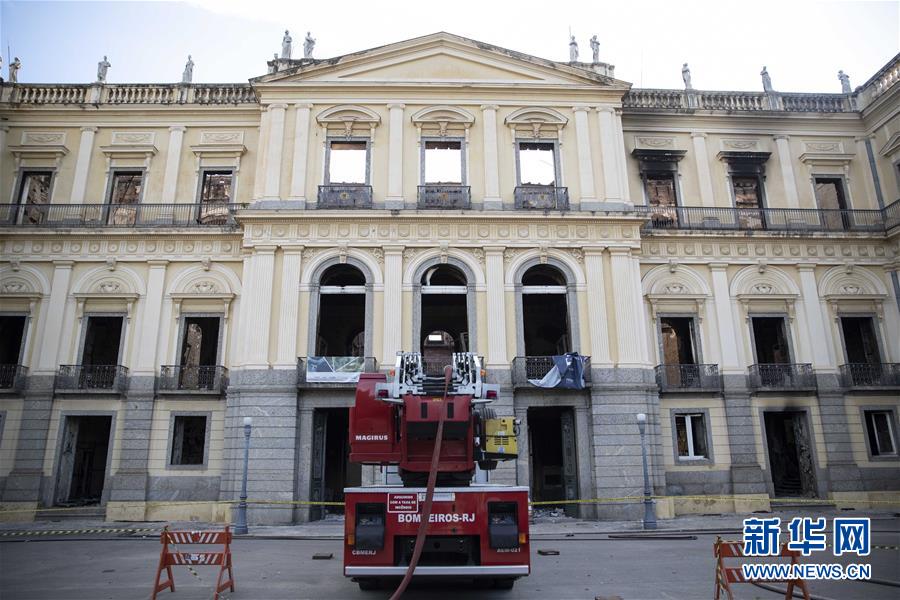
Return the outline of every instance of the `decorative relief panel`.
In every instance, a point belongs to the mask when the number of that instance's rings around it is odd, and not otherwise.
[[[663,149],[675,149],[675,137],[643,136],[637,135],[634,139],[636,148]]]
[[[240,131],[203,131],[200,135],[200,144],[216,145],[221,144],[243,144],[244,136],[244,132]]]
[[[155,132],[112,132],[111,143],[114,145],[154,145],[155,136]]]
[[[759,140],[751,139],[723,139],[721,142],[721,147],[723,151],[761,151]]]
[[[65,145],[65,140],[66,134],[63,132],[48,132],[26,131],[22,133],[21,145],[35,146],[56,145]]]
[[[838,141],[802,141],[804,152],[813,153],[844,153],[842,142]]]

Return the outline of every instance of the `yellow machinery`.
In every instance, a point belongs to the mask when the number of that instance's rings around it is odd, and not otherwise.
[[[502,458],[509,459],[514,458],[518,455],[517,438],[517,427],[516,420],[512,417],[496,417],[484,419],[484,438],[483,447],[485,458],[492,459]]]

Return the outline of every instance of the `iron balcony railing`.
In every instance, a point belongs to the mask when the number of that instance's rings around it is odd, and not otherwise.
[[[418,186],[418,196],[417,207],[420,209],[469,209],[471,206],[470,186],[448,184],[444,185],[431,184]]]
[[[158,383],[158,389],[163,392],[189,391],[220,394],[224,392],[227,386],[228,370],[223,366],[217,365],[186,366],[182,365],[161,365]]]
[[[887,229],[885,211],[879,209],[853,210],[763,208],[756,209],[700,207],[650,207],[644,208],[649,217],[645,230],[687,229],[698,230],[730,230],[745,231],[760,230],[790,232],[840,232],[844,231],[883,232]]]
[[[119,393],[124,393],[127,386],[128,369],[121,365],[60,365],[55,380],[55,390],[60,391],[77,391],[94,392],[101,391]]]
[[[21,392],[24,388],[28,370],[26,366],[14,364],[0,364],[0,391],[13,392]]]
[[[208,203],[180,204],[44,204],[4,205],[0,212],[0,218],[3,224],[30,227],[177,227],[235,226],[234,211],[244,205],[215,202]]]
[[[372,208],[373,203],[372,186],[359,184],[328,184],[318,186],[317,209],[362,209]]]
[[[556,210],[565,211],[569,210],[569,199],[567,187],[559,187],[547,185],[524,185],[515,187],[514,194],[515,208],[527,210]]]
[[[839,366],[844,386],[850,388],[900,388],[900,363],[850,363]]]
[[[513,359],[512,368],[512,378],[514,386],[525,387],[533,387],[528,380],[541,379],[554,367],[553,356],[520,356]],[[586,356],[581,356],[584,360],[584,367],[583,374],[585,383],[590,385],[591,379],[591,364],[590,357]]]
[[[716,392],[721,390],[722,383],[717,364],[663,364],[656,367],[656,380],[661,392]]]
[[[314,386],[322,384],[355,386],[360,373],[374,373],[378,371],[377,360],[373,357],[335,356],[315,356],[311,357],[299,357],[297,365],[297,386]]]
[[[805,363],[790,364],[786,363],[762,363],[749,366],[749,386],[752,390],[761,391],[811,391],[816,389],[816,383],[815,374],[811,364]]]

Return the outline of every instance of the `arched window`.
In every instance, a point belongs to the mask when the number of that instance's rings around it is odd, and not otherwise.
[[[364,274],[355,266],[348,264],[337,264],[325,269],[319,280],[319,301],[315,351],[315,356],[360,357],[365,356],[366,329],[366,282]]]
[[[525,356],[546,356],[562,354],[573,350],[570,323],[567,282],[564,273],[554,265],[538,264],[528,269],[522,276],[522,313]]]
[[[452,341],[452,349],[456,352],[470,351],[469,324],[469,307],[467,278],[464,272],[457,267],[449,264],[438,264],[426,268],[420,277],[421,305],[421,317],[418,342],[421,349],[427,336],[431,334],[447,334]]]

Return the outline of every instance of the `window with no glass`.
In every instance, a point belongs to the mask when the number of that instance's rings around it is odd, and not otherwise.
[[[231,203],[233,174],[230,170],[203,171],[200,194],[200,199],[202,203]]]
[[[424,144],[424,184],[454,184],[459,185],[464,182],[462,140],[426,140]]]
[[[760,190],[760,181],[758,177],[754,176],[732,176],[732,183],[735,200],[735,207],[748,209],[753,208],[759,208],[762,206]]]
[[[847,317],[841,316],[840,321],[848,364],[867,364],[872,365],[881,363],[878,341],[875,330],[872,317]]]
[[[556,186],[556,149],[555,144],[548,142],[518,142],[518,176],[520,185],[539,185]]]
[[[707,446],[707,430],[704,413],[687,413],[675,415],[676,434],[678,457],[682,459],[705,459],[709,457]]]
[[[662,350],[662,363],[668,365],[691,365],[696,364],[695,333],[695,323],[693,317],[660,317],[660,331]]]
[[[673,207],[677,206],[675,182],[674,174],[670,173],[649,173],[645,175],[645,187],[649,206],[656,207]]]
[[[207,429],[207,416],[192,416],[176,415],[173,424],[170,464],[176,466],[183,465],[204,465],[204,460]]]
[[[751,317],[752,331],[755,349],[756,362],[760,364],[788,364],[792,362],[789,344],[785,327],[785,317]]]
[[[897,450],[894,412],[890,410],[864,410],[866,431],[869,443],[869,448],[872,456],[897,456]]]
[[[50,200],[52,172],[48,171],[23,171],[19,191],[18,200],[20,204],[48,204]]]
[[[118,171],[113,174],[110,196],[110,204],[137,204],[140,200],[143,178],[143,173],[139,171]]]
[[[368,142],[351,140],[329,140],[328,145],[328,152],[325,184],[368,184]]]

